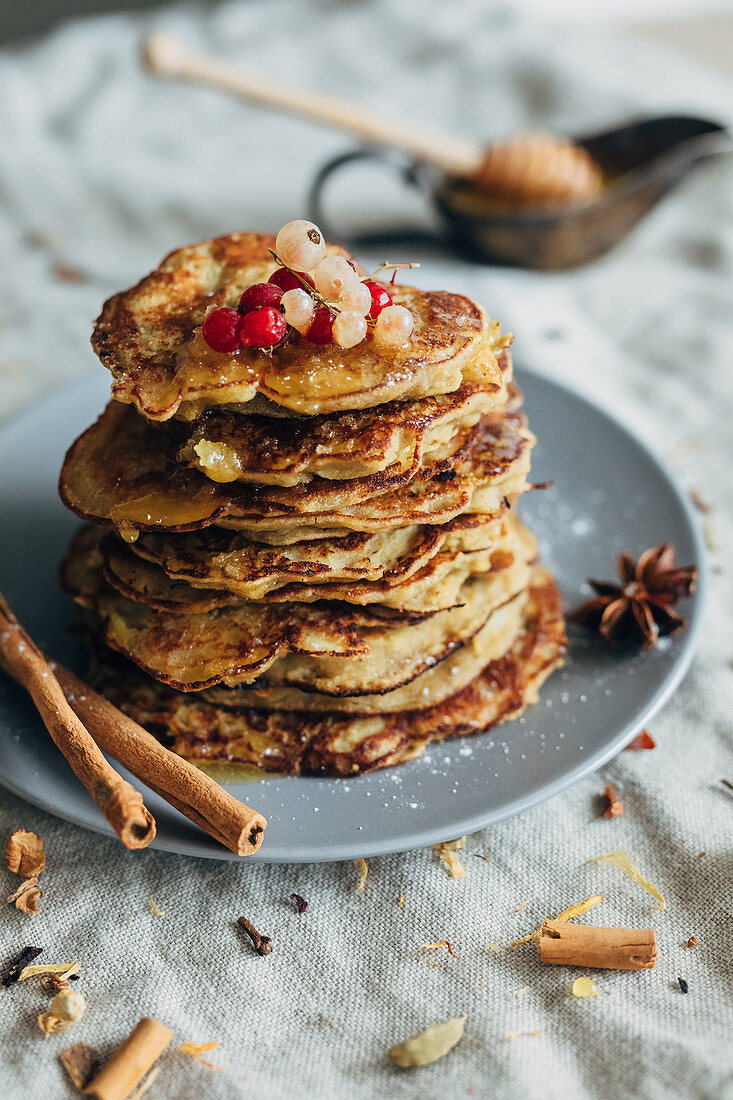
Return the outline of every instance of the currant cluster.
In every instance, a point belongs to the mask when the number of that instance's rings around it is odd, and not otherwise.
[[[268,282],[250,285],[242,295],[237,309],[222,307],[213,310],[204,320],[202,330],[204,340],[216,352],[234,352],[241,347],[272,348],[282,340],[290,325],[315,346],[335,343],[346,349],[362,342],[371,326],[376,345],[385,349],[400,347],[410,338],[415,320],[407,308],[392,304],[392,297],[384,286],[370,278],[362,279],[347,260],[340,256],[326,256],[326,243],[318,227],[304,219],[288,222],[277,234],[274,256],[281,266],[270,276]]]

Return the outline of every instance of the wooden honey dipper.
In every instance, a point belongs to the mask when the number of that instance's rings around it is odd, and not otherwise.
[[[432,164],[447,175],[471,181],[477,190],[507,205],[539,205],[579,202],[596,197],[604,184],[601,170],[584,148],[570,140],[547,133],[522,135],[487,148],[472,140],[375,112],[337,97],[283,83],[268,76],[234,66],[209,55],[191,50],[169,35],[154,33],[143,42],[142,53],[147,69],[158,75],[211,86],[258,105],[292,114],[350,133],[367,143],[400,149],[421,161]]]

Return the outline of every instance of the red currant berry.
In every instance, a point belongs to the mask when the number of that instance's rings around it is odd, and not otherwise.
[[[268,283],[257,283],[247,288],[240,297],[239,312],[244,314],[254,309],[266,307],[278,308],[284,291],[278,286]]]
[[[217,352],[235,352],[240,346],[239,330],[241,319],[240,314],[234,309],[224,307],[215,309],[204,319],[202,327],[202,334],[207,345]]]
[[[312,343],[318,345],[326,345],[333,342],[333,318],[329,310],[325,306],[320,306],[315,311],[313,319],[310,326],[305,334],[307,339]]]
[[[372,305],[367,315],[372,320],[377,318],[384,308],[392,304],[392,297],[383,285],[373,281],[365,281],[364,284],[371,294],[372,300]]]
[[[239,336],[242,345],[260,348],[269,348],[274,346],[286,335],[287,325],[283,316],[279,309],[271,307],[266,307],[250,311],[240,318]]]
[[[283,292],[293,289],[304,289],[302,280],[306,282],[310,287],[315,288],[315,283],[311,276],[304,272],[297,272],[297,276],[291,271],[285,268],[278,268],[270,277],[268,281],[269,283],[281,288]]]

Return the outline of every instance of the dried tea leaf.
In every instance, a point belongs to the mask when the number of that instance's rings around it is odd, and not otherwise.
[[[19,981],[20,975],[24,967],[30,963],[42,953],[43,949],[38,947],[27,946],[7,962],[0,973],[0,983],[7,988]]]
[[[42,975],[56,975],[65,978],[72,974],[78,973],[79,969],[79,963],[68,963],[64,964],[38,964],[26,965],[21,971],[18,980],[23,981],[29,978]]]
[[[22,878],[27,879],[38,875],[44,870],[46,859],[42,838],[34,832],[18,829],[10,836],[6,844],[5,854],[6,866],[9,871],[19,874]]]
[[[464,1032],[465,1014],[428,1028],[409,1039],[392,1047],[388,1052],[388,1056],[395,1065],[405,1068],[431,1064],[447,1054],[460,1040]]]
[[[665,898],[658,889],[641,875],[629,852],[621,850],[612,852],[591,858],[590,862],[607,862],[630,877],[634,881],[661,903],[659,906],[654,906],[654,910],[663,910],[666,906]]]
[[[572,995],[579,998],[594,997],[599,995],[599,991],[597,987],[590,977],[580,977],[573,982],[571,989]]]
[[[218,1040],[213,1040],[207,1043],[199,1044],[189,1041],[184,1042],[179,1048],[179,1052],[194,1058],[201,1064],[209,1068],[216,1070],[223,1070],[224,1067],[211,1063],[203,1059],[201,1055],[209,1051],[217,1049],[218,1045]]]
[[[14,903],[19,910],[31,915],[35,914],[38,910],[38,903],[42,893],[37,885],[37,878],[33,876],[22,883],[14,893],[7,897],[8,903]]]
[[[564,910],[555,918],[548,918],[564,923],[584,913],[596,905],[603,901],[603,895],[595,895],[582,902],[572,906]],[[539,941],[541,934],[541,926],[530,934],[517,941],[512,941],[509,946],[518,946],[531,941]]]
[[[368,871],[368,867],[366,862],[363,858],[357,859],[360,869],[360,877],[358,883],[355,888],[357,890],[363,890],[367,879]]]
[[[78,1042],[62,1051],[59,1055],[60,1060],[75,1087],[81,1092],[91,1079],[94,1058],[92,1050],[85,1042]]]

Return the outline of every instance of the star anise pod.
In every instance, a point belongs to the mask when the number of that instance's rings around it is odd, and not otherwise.
[[[645,550],[636,563],[628,552],[621,553],[617,560],[617,569],[622,583],[588,580],[597,595],[569,614],[569,620],[587,628],[597,630],[605,640],[612,644],[634,642],[648,648],[655,646],[659,636],[670,635],[684,626],[684,619],[671,608],[679,599],[689,596],[694,590],[697,577],[697,566],[674,567],[675,550],[669,543]]]

